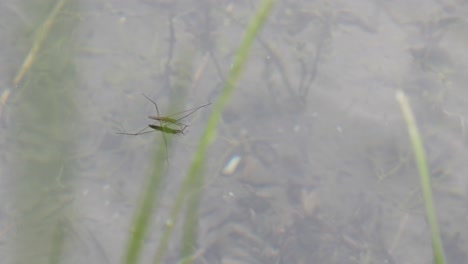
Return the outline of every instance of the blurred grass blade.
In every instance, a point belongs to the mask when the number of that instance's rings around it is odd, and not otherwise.
[[[62,263],[62,259],[64,258],[63,252],[64,254],[64,247],[66,240],[66,234],[65,230],[68,226],[63,222],[65,221],[59,221],[57,226],[54,232],[55,233],[53,237],[52,247],[50,259],[50,264],[57,264]]]
[[[203,168],[209,146],[215,137],[217,127],[221,119],[222,112],[229,101],[244,69],[248,58],[250,49],[273,7],[274,0],[263,0],[259,9],[247,28],[241,46],[237,52],[225,86],[222,91],[219,99],[215,105],[214,110],[209,120],[206,128],[196,152],[189,172],[186,177],[182,191],[182,195],[186,196],[190,195],[187,204],[183,232],[181,257],[183,258],[182,263],[185,264],[192,263],[193,259],[190,256],[194,255],[197,236],[198,220],[198,212],[201,199],[204,180]]]
[[[408,131],[412,145],[420,177],[426,211],[426,215],[429,223],[434,254],[434,263],[439,264],[444,264],[445,260],[439,229],[437,218],[434,205],[431,184],[431,180],[425,152],[419,131],[412,112],[409,101],[405,94],[399,90],[396,94],[396,98],[399,104],[408,128]]]
[[[226,84],[215,106],[195,155],[191,168],[183,183],[180,191],[177,196],[176,200],[171,212],[171,223],[167,226],[161,239],[153,263],[157,264],[162,263],[169,244],[170,239],[177,222],[181,211],[188,195],[191,195],[187,209],[182,242],[182,259],[181,263],[192,263],[194,259],[192,258],[196,239],[196,230],[198,226],[198,210],[201,198],[204,179],[202,172],[202,168],[206,158],[206,154],[209,146],[215,137],[217,127],[220,121],[222,112],[229,101],[244,68],[249,54],[250,49],[260,29],[265,22],[272,9],[274,0],[264,0],[258,12],[251,22],[247,30],[243,41],[237,53]]]
[[[75,57],[75,38],[73,38],[77,23],[76,12],[78,5],[76,1],[58,1],[47,1],[53,5],[47,5],[33,1],[24,1],[24,9],[35,11],[27,14],[31,18],[34,25],[40,25],[25,60],[14,81],[16,86],[21,81],[22,86],[18,93],[12,93],[14,103],[11,104],[13,122],[8,128],[9,143],[16,149],[11,154],[14,171],[12,181],[14,185],[13,203],[16,233],[13,239],[12,263],[66,263],[66,251],[69,240],[67,235],[68,225],[67,219],[71,218],[72,208],[71,200],[65,197],[67,193],[74,193],[70,188],[74,173],[72,169],[75,161],[70,155],[76,148],[78,139],[70,120],[77,120],[76,108],[73,102],[78,84]],[[18,36],[31,28],[17,28]],[[39,12],[46,9],[51,10],[47,15]],[[42,53],[40,59],[35,59],[38,53]],[[45,8],[38,9],[38,4]],[[35,16],[42,21],[35,21]]]
[[[169,162],[168,157],[172,144],[172,136],[166,136],[165,139],[167,146],[161,144],[155,149],[154,158],[151,168],[151,172],[148,181],[143,187],[141,200],[138,208],[135,214],[135,218],[132,225],[133,232],[128,242],[124,263],[131,264],[138,263],[143,247],[144,238],[149,232],[150,221],[157,208],[163,180],[166,173],[166,169]],[[171,87],[173,95],[170,101],[171,102],[169,112],[173,112],[185,101],[187,88],[191,86],[191,79],[193,55],[192,49],[184,50],[178,58],[173,62],[177,72],[174,77],[174,82]]]
[[[131,264],[138,263],[141,253],[145,236],[149,231],[149,224],[153,213],[157,204],[157,197],[160,191],[162,182],[166,169],[166,152],[164,147],[157,147],[158,151],[156,155],[155,163],[151,174],[148,183],[144,185],[143,196],[139,206],[135,214],[135,218],[132,225],[133,231],[127,245],[124,259],[124,263]],[[169,150],[172,142],[172,141],[169,137],[166,142]]]
[[[16,88],[23,79],[25,75],[31,67],[35,61],[36,57],[41,49],[45,40],[49,34],[50,31],[60,12],[67,1],[68,0],[58,0],[51,12],[47,18],[44,22],[37,30],[35,39],[31,48],[15,78],[14,79],[13,83]]]

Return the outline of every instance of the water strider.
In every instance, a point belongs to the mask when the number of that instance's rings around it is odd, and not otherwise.
[[[157,116],[149,116],[147,117],[158,122],[150,124],[139,131],[135,133],[118,132],[117,134],[127,135],[131,135],[135,136],[154,132],[158,131],[162,132],[166,150],[167,154],[167,141],[165,135],[165,133],[176,135],[180,134],[184,134],[185,129],[189,126],[179,121],[191,115],[200,109],[207,106],[212,103],[209,103],[190,109],[179,112],[171,115],[165,116],[161,116],[158,108],[156,103],[150,98],[143,94],[146,98],[154,104],[156,110]],[[183,116],[179,118],[173,118],[173,117],[184,113],[188,113]],[[178,128],[168,127],[171,125],[178,126]],[[147,131],[148,128],[154,129],[153,130]]]

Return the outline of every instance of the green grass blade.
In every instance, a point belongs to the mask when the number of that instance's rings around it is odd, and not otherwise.
[[[198,225],[198,210],[201,198],[204,179],[202,171],[203,166],[209,146],[215,137],[217,127],[220,121],[222,112],[229,101],[233,93],[247,61],[250,49],[260,29],[265,22],[272,9],[274,0],[264,0],[257,14],[253,19],[246,31],[244,39],[236,55],[235,60],[226,84],[215,106],[197,150],[189,172],[184,181],[171,212],[171,219],[172,223],[168,225],[160,241],[159,247],[156,253],[153,263],[157,264],[162,262],[168,246],[170,238],[176,225],[177,221],[188,195],[191,195],[187,208],[186,217],[184,227],[182,253],[183,258],[181,262],[185,264],[193,262],[193,255],[196,238],[196,232]]]
[[[134,229],[126,248],[125,263],[130,264],[138,263],[143,247],[144,236],[149,233],[149,225],[153,215],[157,210],[159,198],[162,191],[161,186],[166,174],[166,168],[169,161],[169,155],[172,144],[172,136],[167,135],[162,139],[166,144],[166,148],[163,143],[157,148],[154,156],[156,158],[152,165],[152,171],[147,182],[144,186],[140,205],[135,214],[135,218],[132,226]],[[177,69],[178,74],[175,75],[172,89],[174,96],[170,99],[171,103],[169,108],[169,112],[173,112],[173,110],[178,109],[178,105],[185,101],[187,89],[191,83],[186,76],[191,76],[193,56],[191,49],[182,52],[180,56],[175,60],[174,64]]]
[[[187,264],[193,262],[193,259],[188,257],[193,255],[197,237],[196,233],[198,226],[198,211],[202,194],[202,189],[204,181],[203,166],[205,162],[208,148],[215,137],[217,127],[221,119],[222,112],[229,101],[239,80],[247,61],[251,47],[255,40],[261,28],[272,10],[274,2],[273,0],[264,0],[261,5],[257,13],[250,23],[247,29],[241,46],[236,54],[233,66],[228,77],[227,82],[221,94],[219,99],[215,105],[214,110],[209,120],[206,128],[196,152],[195,156],[188,174],[186,178],[187,184],[191,189],[196,191],[190,193],[191,197],[188,200],[183,236],[182,256],[185,258],[182,263]]]
[[[133,232],[128,242],[125,256],[124,263],[131,264],[138,263],[141,253],[145,236],[149,231],[149,225],[154,211],[157,204],[157,197],[160,192],[160,188],[162,183],[163,177],[165,174],[166,152],[164,147],[159,147],[155,167],[160,169],[153,169],[147,184],[144,186],[146,187],[143,191],[143,196],[140,204],[135,214],[135,218],[133,222]],[[168,148],[170,150],[170,140],[167,140]]]
[[[70,188],[75,176],[73,169],[75,160],[70,155],[79,143],[78,137],[70,123],[77,119],[77,109],[73,103],[79,84],[74,56],[76,52],[76,39],[74,33],[78,22],[75,16],[69,14],[75,14],[80,6],[76,1],[56,0],[38,3],[31,1],[16,1],[14,5],[30,19],[34,29],[23,25],[16,27],[14,31],[18,37],[17,47],[28,47],[22,63],[18,67],[11,94],[2,98],[2,104],[7,104],[13,121],[4,134],[8,136],[8,144],[12,144],[15,150],[8,153],[12,170],[12,185],[4,188],[13,188],[11,217],[17,233],[11,236],[12,251],[6,254],[11,254],[11,263],[63,263],[67,261],[66,246],[70,241],[68,234],[69,227],[67,219],[71,218],[73,210],[72,205],[63,199],[67,193],[74,193]],[[22,37],[32,30],[36,32],[30,40]]]
[[[409,101],[405,94],[401,91],[397,91],[396,98],[400,105],[407,126],[415,157],[420,177],[421,184],[425,205],[427,218],[430,226],[431,235],[434,254],[434,263],[438,264],[442,264],[446,263],[445,260],[440,233],[433,200],[430,175],[425,152],[419,131],[412,112]]]

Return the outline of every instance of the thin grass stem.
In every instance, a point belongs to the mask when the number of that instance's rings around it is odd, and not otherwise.
[[[445,260],[443,248],[434,204],[433,199],[430,174],[425,151],[419,130],[416,123],[408,98],[400,89],[396,94],[396,98],[399,104],[408,129],[409,135],[416,161],[420,177],[420,180],[425,204],[426,214],[430,227],[434,258],[434,264],[446,264]]]

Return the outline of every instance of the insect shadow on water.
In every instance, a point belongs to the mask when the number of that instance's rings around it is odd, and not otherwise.
[[[117,134],[126,135],[130,135],[135,136],[154,132],[158,131],[162,132],[166,151],[167,154],[167,141],[165,135],[165,133],[176,135],[183,134],[185,130],[189,125],[182,123],[181,120],[191,115],[200,109],[207,106],[212,103],[209,103],[190,109],[166,116],[161,116],[156,102],[151,99],[144,94],[142,95],[155,105],[156,112],[157,116],[148,116],[148,118],[157,121],[157,122],[150,124],[139,131],[135,133],[118,132]],[[186,113],[186,114],[178,118],[174,118],[175,116]],[[176,126],[178,127],[170,127],[170,125]],[[148,131],[149,128],[153,130]]]

